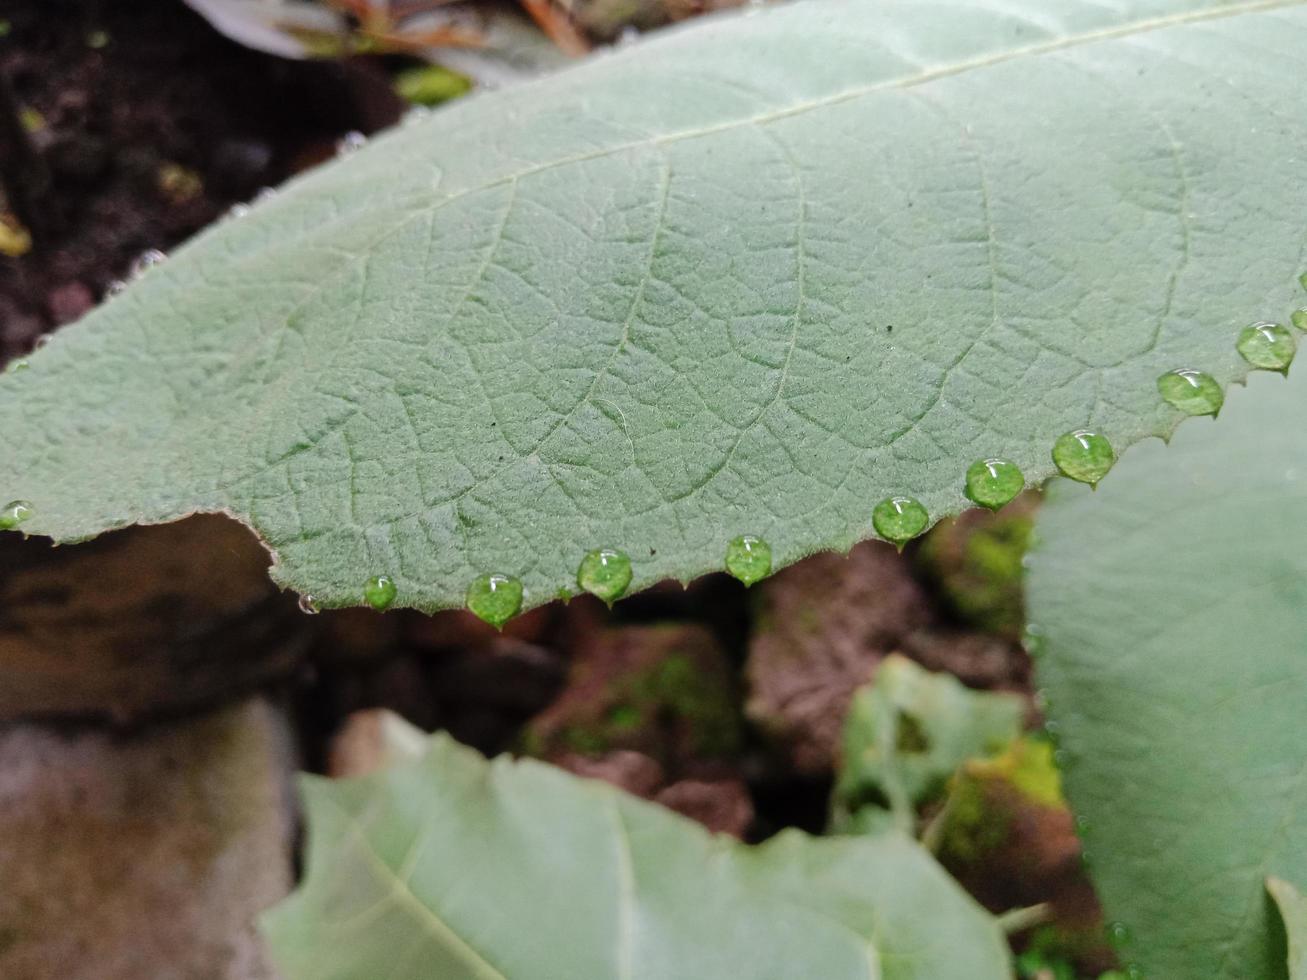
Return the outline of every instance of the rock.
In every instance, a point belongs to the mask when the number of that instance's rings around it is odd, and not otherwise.
[[[424,732],[409,723],[396,713],[385,709],[369,709],[355,712],[348,716],[340,730],[331,740],[328,752],[327,775],[333,778],[348,778],[368,775],[398,764],[415,760],[426,754],[427,740]]]
[[[67,735],[41,725],[19,724],[0,733],[0,976],[23,980],[269,980],[275,977],[255,928],[255,918],[291,888],[294,833],[291,736],[284,718],[265,701],[257,699],[204,716],[149,728],[127,738],[96,730]]]
[[[1028,692],[1030,673],[1030,661],[1020,644],[1009,638],[989,633],[967,632],[944,628],[919,631],[905,638],[901,648],[902,652],[930,670],[951,673],[969,687],[991,690]]]
[[[712,832],[727,834],[742,839],[753,823],[754,807],[746,786],[739,780],[708,780],[686,779],[667,786],[654,796],[655,801],[700,823]]]
[[[80,281],[75,280],[65,283],[51,290],[47,297],[47,309],[52,321],[56,324],[65,324],[76,320],[96,305],[96,297],[90,288]]]
[[[128,528],[82,544],[53,548],[47,541],[8,533],[0,537],[0,720],[67,715],[123,723],[214,703],[291,672],[305,654],[309,628],[291,596],[279,593],[267,576],[268,555],[250,532],[234,521],[210,514],[167,525]]]
[[[908,561],[888,545],[878,542],[865,542],[854,547],[847,557],[829,553],[816,555],[781,571],[761,584],[746,672],[750,690],[745,711],[776,743],[799,773],[825,773],[833,767],[845,714],[853,692],[869,680],[882,657],[901,648],[904,639],[925,626],[931,617],[926,597],[912,576]]]
[[[595,756],[617,749],[636,750],[658,761],[670,774],[679,775],[684,767],[697,760],[729,757],[738,750],[742,733],[733,670],[712,632],[694,623],[614,627],[578,636],[564,692],[548,709],[531,721],[523,738],[527,752],[553,759],[569,752]]]
[[[662,766],[655,760],[638,752],[627,750],[617,750],[597,756],[587,756],[576,753],[568,753],[555,760],[559,766],[580,777],[603,780],[641,798],[652,799],[665,782],[665,776]]]

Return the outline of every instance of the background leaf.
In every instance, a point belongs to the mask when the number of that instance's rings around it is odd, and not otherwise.
[[[26,530],[68,542],[133,522],[168,522],[195,510],[230,512],[256,527],[276,555],[275,578],[328,606],[358,603],[369,576],[392,576],[401,606],[455,607],[477,575],[517,576],[529,607],[574,587],[579,560],[593,548],[617,548],[632,556],[632,589],[721,567],[728,541],[746,533],[769,541],[775,566],[872,536],[872,508],[891,493],[916,496],[935,518],[964,509],[963,474],[982,455],[1012,459],[1034,483],[1050,474],[1053,441],[1076,426],[1098,429],[1119,449],[1178,423],[1155,387],[1164,370],[1197,366],[1225,384],[1246,370],[1233,345],[1242,324],[1285,316],[1303,264],[1307,75],[1295,70],[1307,37],[1307,8],[1291,0],[1219,5],[1211,0],[874,2],[829,0],[715,18],[511,91],[466,99],[292,185],[246,217],[222,223],[56,339],[0,384],[2,495],[34,504]]]
[[[1184,427],[1168,448],[1155,441],[1135,448],[1096,495],[1059,483],[1041,514],[1030,580],[1030,614],[1045,653],[1038,674],[1061,745],[1066,793],[1080,820],[1086,854],[1110,919],[1118,920],[1130,938],[1123,953],[1154,977],[1284,978],[1284,935],[1263,885],[1268,875],[1307,881],[1307,576],[1307,526],[1301,518],[1307,486],[1307,447],[1299,421],[1307,408],[1307,378],[1297,375],[1289,383],[1264,375],[1246,392],[1236,391],[1218,422]]]
[[[812,839],[790,830],[756,848],[710,834],[684,817],[611,788],[532,761],[486,760],[444,736],[436,736],[424,759],[364,779],[332,782],[309,777],[305,785],[310,832],[307,878],[298,892],[265,917],[265,932],[289,980],[353,978],[511,978],[515,980],[718,977],[919,980],[986,980],[1011,976],[1006,945],[994,922],[916,845],[905,837]]]
[[[893,813],[901,832],[915,833],[916,807],[942,793],[949,779],[970,758],[998,754],[1021,732],[1025,704],[1018,695],[968,690],[953,675],[929,672],[902,656],[892,654],[879,665],[874,680],[854,694],[844,726],[841,762],[834,794],[833,817],[836,827],[848,827],[851,821],[875,820],[875,814],[862,814],[858,811],[883,807]]]

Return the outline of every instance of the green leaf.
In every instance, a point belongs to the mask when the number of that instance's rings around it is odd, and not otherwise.
[[[878,839],[811,839],[791,830],[756,848],[713,835],[681,816],[613,789],[533,761],[486,760],[440,735],[422,760],[365,779],[333,782],[310,777],[305,785],[310,832],[307,876],[299,891],[264,917],[265,933],[288,980],[467,978],[636,980],[732,977],[915,980],[982,980],[1011,977],[1006,946],[994,922],[912,841],[893,835]]]
[[[876,809],[882,804],[894,814],[898,828],[909,835],[915,828],[915,808],[940,794],[951,777],[967,759],[1001,752],[1020,732],[1025,707],[1017,695],[967,690],[953,675],[929,672],[904,657],[892,655],[882,662],[873,681],[855,693],[844,725],[841,764],[834,793],[834,821],[836,826],[876,826],[875,817],[859,816],[861,809]],[[850,816],[859,818],[848,825]]]
[[[1307,902],[1297,888],[1289,882],[1273,877],[1267,877],[1266,889],[1275,902],[1283,923],[1288,942],[1288,966],[1289,980],[1307,980]]]
[[[573,589],[581,557],[597,548],[631,555],[634,588],[721,568],[729,541],[749,534],[769,543],[774,567],[871,536],[876,502],[907,494],[937,519],[966,508],[965,473],[978,458],[1004,458],[1035,484],[1050,474],[1053,443],[1071,429],[1103,434],[1118,452],[1145,435],[1170,432],[1183,414],[1162,401],[1155,380],[1169,369],[1200,368],[1224,386],[1247,370],[1234,345],[1243,325],[1285,316],[1303,261],[1307,75],[1296,69],[1307,34],[1307,8],[1294,0],[1127,0],[1118,4],[1040,0],[815,0],[713,19],[524,86],[464,100],[298,181],[242,219],[223,222],[42,349],[0,386],[1,497],[33,502],[27,530],[68,542],[133,522],[171,521],[195,510],[230,512],[257,529],[275,555],[274,578],[328,606],[358,604],[369,577],[391,576],[400,606],[456,607],[480,574],[521,580],[525,609]]]
[[[1307,375],[1286,382],[1263,374],[1249,391],[1233,391],[1219,421],[1184,426],[1168,448],[1156,441],[1134,448],[1098,493],[1058,484],[1041,514],[1029,585],[1029,608],[1042,656],[1039,675],[1058,737],[1067,796],[1077,813],[1087,858],[1108,914],[1129,938],[1122,955],[1142,968],[1145,976],[1253,980],[1285,977],[1284,938],[1263,886],[1268,875],[1307,881],[1307,711],[1307,524],[1301,516],[1307,477],[1307,444],[1300,421],[1307,410]]]

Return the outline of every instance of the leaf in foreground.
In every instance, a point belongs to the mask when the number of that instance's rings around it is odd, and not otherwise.
[[[600,784],[533,761],[486,760],[440,735],[423,759],[363,779],[333,782],[310,777],[305,786],[310,833],[307,877],[298,892],[264,918],[265,932],[288,980],[472,978],[634,980],[734,977],[750,980],[820,977],[824,980],[986,980],[1011,977],[1005,943],[994,922],[915,843],[901,837],[812,839],[791,830],[755,848],[712,835],[688,819]]]
[[[1203,977],[1215,980],[1274,980],[1285,976],[1283,935],[1265,891],[1266,876],[1307,881],[1307,711],[1307,528],[1302,509],[1307,496],[1307,439],[1299,422],[1307,408],[1307,374],[1288,381],[1264,375],[1246,391],[1234,391],[1218,422],[1184,427],[1168,447],[1156,442],[1137,447],[1122,461],[1114,478],[1093,494],[1062,484],[1050,493],[1037,529],[1043,544],[1032,555],[1029,602],[1043,655],[1039,674],[1060,739],[1067,796],[1077,812],[1088,859],[1108,915],[1128,938],[1122,953],[1151,977]]]
[[[1035,484],[1052,473],[1055,443],[1065,468],[1095,481],[1129,443],[1171,430],[1184,414],[1159,394],[1158,377],[1182,368],[1224,387],[1248,370],[1235,345],[1244,326],[1286,319],[1297,304],[1307,199],[1307,73],[1295,69],[1307,44],[1307,6],[1288,0],[1223,5],[1211,0],[951,0],[941,3],[816,0],[708,20],[517,89],[467,99],[314,173],[206,233],[0,380],[0,497],[33,504],[25,530],[68,542],[131,523],[172,521],[195,510],[230,512],[255,527],[275,554],[274,577],[326,607],[361,603],[369,579],[389,577],[399,606],[453,607],[482,575],[520,583],[526,609],[573,589],[582,557],[600,548],[631,556],[633,589],[722,567],[730,541],[747,534],[767,544],[775,567],[871,536],[879,502],[910,501],[911,532],[968,506],[965,475],[977,460],[1001,460]]]

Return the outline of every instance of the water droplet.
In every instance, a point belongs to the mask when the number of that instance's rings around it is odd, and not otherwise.
[[[251,202],[253,205],[265,204],[276,197],[278,192],[275,188],[265,186],[258,191]]]
[[[1293,334],[1282,325],[1264,322],[1245,327],[1240,333],[1235,347],[1246,361],[1257,369],[1286,371],[1294,356],[1296,345]]]
[[[1076,814],[1074,817],[1074,825],[1077,833],[1082,835],[1090,828],[1090,822],[1087,817],[1082,814]]]
[[[929,516],[924,506],[912,497],[894,496],[886,499],[877,504],[873,512],[873,526],[880,536],[895,544],[901,549],[903,544],[920,534],[926,527],[929,522]]]
[[[1108,927],[1108,938],[1111,945],[1118,948],[1129,943],[1132,937],[1128,927],[1122,922],[1117,921],[1111,923]]]
[[[610,604],[624,594],[632,579],[632,569],[630,559],[622,552],[606,549],[599,549],[590,552],[584,557],[578,569],[577,582],[581,588]]]
[[[965,492],[967,497],[977,504],[995,511],[1012,500],[1024,487],[1024,476],[1016,463],[1000,458],[990,458],[976,461],[967,469]]]
[[[348,132],[337,141],[336,146],[336,150],[337,154],[343,156],[354,152],[362,148],[367,143],[367,137],[362,133],[356,130]]]
[[[298,601],[298,607],[301,612],[306,615],[315,615],[321,612],[314,597],[310,594],[305,593],[300,595]]]
[[[1290,318],[1293,325],[1300,330],[1307,331],[1307,307],[1293,312]]]
[[[469,587],[466,596],[466,607],[480,619],[499,629],[520,610],[523,598],[523,586],[519,579],[501,574],[487,574],[476,578]]]
[[[1052,458],[1059,471],[1069,478],[1095,486],[1107,473],[1115,462],[1115,454],[1108,440],[1100,434],[1083,428],[1064,434],[1054,443]]]
[[[1177,369],[1161,375],[1157,380],[1157,388],[1163,399],[1173,407],[1191,416],[1216,415],[1223,404],[1224,395],[1218,382],[1209,374],[1195,369]]]
[[[1299,280],[1300,283],[1304,289],[1307,289],[1307,270],[1300,275]]]
[[[383,611],[391,606],[397,595],[397,587],[390,577],[382,575],[371,578],[365,583],[363,591],[364,598],[374,610]]]
[[[126,289],[128,284],[125,280],[116,279],[109,282],[105,290],[104,294],[106,298],[117,296]]]
[[[13,500],[6,504],[0,512],[0,530],[12,530],[30,518],[33,513],[33,507],[29,502],[22,500]]]
[[[726,568],[729,573],[748,587],[766,577],[771,572],[772,564],[771,548],[764,539],[746,535],[735,538],[728,544],[725,559]]]
[[[38,338],[34,345],[34,350],[39,350],[48,346],[52,343],[54,338],[52,334],[47,333]]]
[[[230,206],[226,212],[225,217],[231,219],[236,219],[244,217],[249,214],[251,209],[249,205],[241,202],[237,202]]]
[[[155,249],[150,249],[141,253],[132,263],[129,269],[129,278],[134,279],[139,278],[149,269],[165,261],[167,256],[162,251]]]
[[[414,106],[405,112],[401,120],[402,125],[406,127],[417,124],[431,117],[432,111],[430,107],[420,106]]]
[[[1144,980],[1145,976],[1144,971],[1137,965],[1132,963],[1126,965],[1125,970],[1128,980]]]
[[[27,370],[30,366],[28,361],[25,359],[16,359],[9,364],[7,370],[10,372],[17,372]]]

